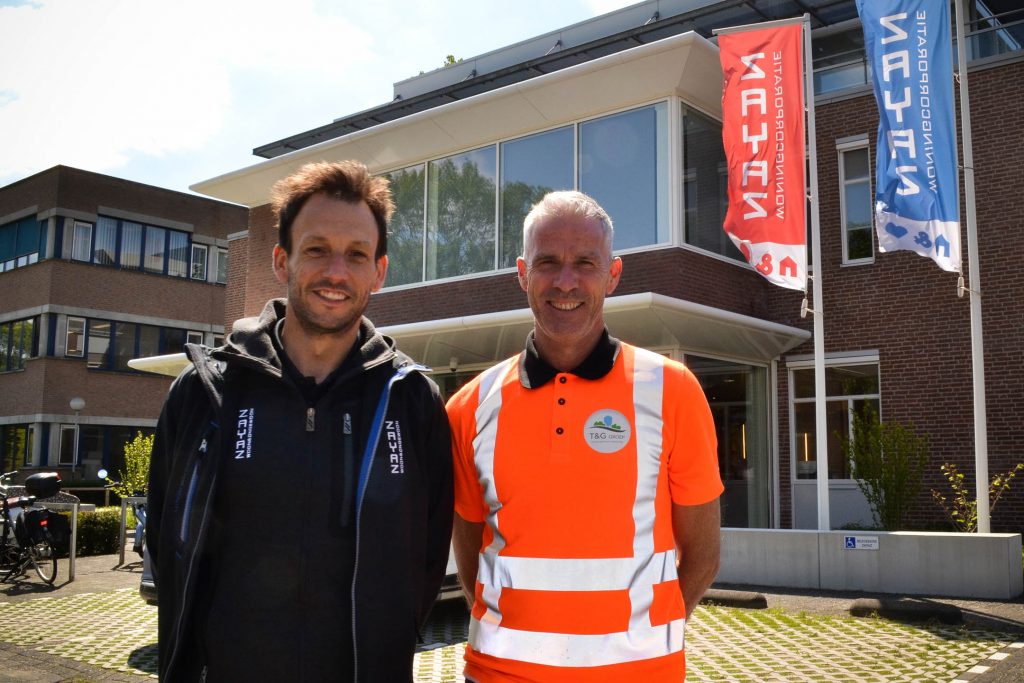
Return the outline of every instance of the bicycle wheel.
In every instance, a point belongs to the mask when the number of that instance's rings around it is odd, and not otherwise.
[[[28,554],[31,565],[41,580],[52,585],[56,579],[57,569],[57,559],[56,554],[49,540],[43,540],[29,547]]]

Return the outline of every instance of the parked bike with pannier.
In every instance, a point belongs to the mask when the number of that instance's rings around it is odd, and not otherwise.
[[[17,472],[0,474],[0,574],[0,583],[27,573],[29,567],[45,582],[52,585],[56,579],[57,569],[57,554],[50,525],[62,525],[67,522],[61,515],[36,503],[37,499],[51,498],[61,491],[61,480],[59,474],[55,472],[33,474],[25,480],[25,495],[10,495],[12,486],[8,482]]]

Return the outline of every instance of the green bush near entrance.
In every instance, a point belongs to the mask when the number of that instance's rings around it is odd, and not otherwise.
[[[117,553],[120,530],[120,517],[121,511],[118,505],[108,507],[98,507],[94,512],[80,512],[78,516],[76,555],[80,557],[85,556],[109,554]],[[61,556],[67,556],[70,549],[66,546],[56,548]],[[71,513],[59,513],[69,518]]]

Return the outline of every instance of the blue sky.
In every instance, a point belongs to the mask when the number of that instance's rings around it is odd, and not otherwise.
[[[181,191],[192,184],[256,162],[252,148],[392,100],[392,83],[442,66],[446,55],[467,58],[632,4],[633,0],[521,0],[510,2],[461,0],[339,1],[299,0],[0,0],[0,45],[4,45],[0,73],[0,186],[60,163]]]

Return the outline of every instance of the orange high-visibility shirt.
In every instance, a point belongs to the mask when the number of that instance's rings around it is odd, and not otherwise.
[[[490,368],[461,389],[447,404],[452,428],[457,513],[469,522],[485,522],[466,658],[466,676],[480,683],[496,681],[683,681],[685,611],[677,577],[671,505],[701,505],[717,498],[723,489],[718,469],[715,429],[708,404],[696,378],[683,365],[646,350],[622,343],[610,371],[595,379],[562,372],[542,385],[529,389],[521,380],[522,354]]]

